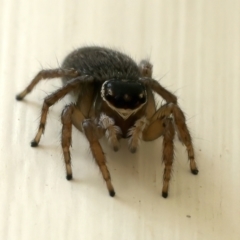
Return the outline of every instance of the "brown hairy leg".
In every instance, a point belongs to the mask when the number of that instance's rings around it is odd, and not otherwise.
[[[34,87],[43,79],[57,78],[62,77],[71,77],[73,78],[78,76],[80,74],[74,69],[64,69],[58,68],[56,69],[42,70],[37,74],[26,88],[20,93],[16,96],[17,101],[18,100],[22,100],[27,94],[31,92]]]
[[[166,122],[166,129],[163,136],[163,161],[165,165],[164,173],[163,178],[163,184],[162,193],[162,197],[167,198],[168,194],[169,184],[171,177],[172,166],[173,162],[174,154],[174,146],[173,139],[174,141],[175,130],[171,118],[168,118]]]
[[[72,175],[71,160],[70,149],[69,151],[72,141],[72,115],[74,111],[74,106],[72,103],[71,105],[67,105],[62,112],[61,118],[62,124],[62,130],[61,141],[64,158],[66,169],[66,178],[67,180],[71,180],[72,179]]]
[[[94,158],[96,162],[99,167],[103,177],[106,183],[108,191],[110,196],[115,196],[115,192],[111,182],[111,179],[110,174],[106,165],[106,160],[101,146],[98,140],[99,138],[98,133],[98,129],[94,122],[91,120],[84,120],[83,123],[83,129],[86,136],[89,142],[91,151]]]
[[[179,138],[187,148],[188,157],[190,161],[190,167],[191,171],[194,175],[198,174],[198,171],[196,163],[194,157],[194,151],[190,133],[187,127],[185,118],[184,114],[177,104],[169,103],[162,106],[161,107],[156,113],[153,117],[153,118],[158,119],[163,119],[170,116],[172,114],[174,118],[175,125],[176,125],[179,136]]]
[[[177,103],[177,97],[166,89],[160,85],[160,83],[152,78],[152,71],[153,65],[147,60],[142,60],[139,64],[138,66],[141,74],[143,78],[139,79],[145,84],[149,86],[152,90],[158,94],[168,102]]]
[[[31,143],[31,146],[34,147],[38,146],[38,144],[44,131],[46,123],[47,116],[49,108],[50,107],[67,94],[71,91],[73,90],[80,84],[87,81],[93,81],[93,78],[89,76],[81,76],[71,80],[65,85],[61,88],[51,94],[44,99],[44,103],[43,103],[40,121],[39,127],[37,133],[35,137]]]
[[[175,131],[173,123],[173,119],[168,117],[167,115],[161,115],[163,111],[162,107],[160,107],[152,117],[150,120],[150,123],[143,133],[143,140],[147,141],[151,141],[154,140],[163,135],[163,161],[165,166],[163,178],[163,182],[162,195],[165,198],[167,198],[168,194],[169,183],[171,178],[171,173],[173,161],[174,153],[174,145],[173,141],[174,139]]]
[[[190,134],[185,121],[185,117],[182,111],[177,104],[169,103],[160,107],[155,113],[149,120],[149,124],[143,132],[143,141],[150,141],[154,140],[163,135],[164,139],[163,140],[163,159],[165,166],[164,174],[163,179],[163,184],[162,195],[165,199],[168,195],[168,191],[169,183],[171,175],[171,171],[173,160],[173,141],[175,133],[174,123],[176,126],[176,128],[179,135],[179,138],[187,148],[188,157],[190,161],[190,167],[191,171],[194,175],[198,174],[198,171],[194,157],[194,151]],[[169,118],[173,114],[174,120]]]
[[[160,95],[167,103],[177,103],[177,97],[166,89],[159,84],[159,82],[151,78],[141,78],[140,80],[146,85],[150,87],[153,91]]]
[[[187,127],[185,118],[184,114],[180,108],[176,105],[172,105],[173,107],[172,112],[174,117],[178,132],[180,141],[183,142],[187,149],[188,157],[190,161],[190,167],[192,174],[197,175],[198,173],[198,171],[194,156],[194,150],[192,142],[191,136]]]

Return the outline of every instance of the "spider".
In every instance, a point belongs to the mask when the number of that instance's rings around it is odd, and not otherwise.
[[[130,152],[135,153],[141,140],[147,141],[151,141],[163,136],[163,161],[165,165],[163,179],[162,196],[167,199],[174,154],[174,142],[175,130],[178,134],[179,138],[186,147],[190,163],[190,167],[192,174],[197,175],[198,171],[194,157],[194,150],[190,134],[187,127],[184,114],[177,103],[177,97],[160,85],[157,81],[152,78],[152,64],[146,60],[142,60],[138,65],[128,56],[120,52],[111,49],[100,47],[84,47],[71,52],[65,59],[60,68],[46,70],[42,70],[36,75],[28,86],[21,93],[16,96],[16,100],[21,100],[43,79],[58,78],[62,78],[63,82],[63,86],[45,98],[42,107],[40,122],[37,133],[31,143],[31,147],[37,147],[44,132],[48,113],[50,107],[65,96],[70,93],[72,94],[74,101],[64,107],[61,116],[62,127],[61,142],[66,169],[66,179],[71,181],[72,177],[71,157],[70,152],[72,129],[72,124],[80,131],[84,133],[89,143],[92,154],[98,166],[105,181],[110,196],[114,196],[115,192],[107,166],[104,153],[98,140],[105,135],[114,151],[118,151],[120,138],[128,138],[128,145]],[[154,96],[154,92],[161,96],[167,102],[158,108],[157,108]]]

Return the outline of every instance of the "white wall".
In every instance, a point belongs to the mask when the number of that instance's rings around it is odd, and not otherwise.
[[[239,105],[240,75],[240,0],[203,0],[199,1],[185,0],[116,1],[104,0],[97,1],[63,0],[22,1],[0,0],[0,178],[0,239],[64,239],[144,240],[153,239],[214,239],[218,240],[239,239],[240,207],[240,163],[239,159],[240,115]],[[43,98],[62,84],[59,80],[44,81],[22,102],[16,102],[14,98],[16,93],[22,90],[40,69],[57,67],[67,53],[75,48],[93,44],[113,47],[128,53],[137,61],[148,56],[154,65],[154,77],[161,80],[162,84],[178,96],[180,105],[185,111],[194,141],[196,157],[200,172],[197,177],[190,174],[185,148],[176,140],[175,162],[168,200],[160,196],[162,184],[163,165],[161,161],[162,148],[160,139],[150,143],[142,143],[138,152],[134,155],[128,152],[126,142],[122,141],[122,150],[115,154],[103,140],[104,149],[117,195],[113,199],[108,196],[105,184],[93,160],[85,137],[74,129],[72,154],[74,179],[71,183],[65,180],[65,172],[60,143],[60,115],[62,107],[69,102],[67,98],[51,109],[45,134],[38,149],[34,149],[29,146],[37,128]]]

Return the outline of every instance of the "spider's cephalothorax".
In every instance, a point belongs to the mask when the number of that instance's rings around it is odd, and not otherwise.
[[[147,100],[147,93],[144,84],[138,81],[134,81],[122,79],[113,79],[107,81],[103,83],[101,91],[101,96],[104,101],[106,101],[107,105],[118,113],[123,119],[127,119],[128,118],[133,114],[137,112],[142,106],[146,104]]]
[[[152,64],[146,60],[141,61],[138,66],[128,55],[111,49],[99,47],[84,47],[74,51],[67,56],[60,68],[40,71],[31,82],[21,93],[16,96],[16,100],[22,100],[36,85],[42,79],[62,77],[64,85],[44,99],[39,127],[35,137],[31,143],[32,148],[38,146],[40,140],[45,128],[49,108],[58,101],[69,93],[74,92],[77,97],[73,102],[65,106],[61,116],[62,126],[62,133],[61,140],[66,170],[66,177],[68,180],[72,179],[72,173],[70,149],[71,143],[72,125],[85,134],[90,146],[91,151],[95,160],[99,167],[108,189],[110,196],[114,196],[115,192],[111,180],[99,139],[105,135],[116,152],[119,148],[119,141],[121,137],[128,137],[129,150],[133,153],[136,152],[138,146],[141,139],[145,141],[151,141],[163,135],[163,161],[165,165],[163,180],[162,196],[166,198],[168,195],[168,191],[174,154],[173,150],[174,146],[173,142],[175,133],[177,131],[179,138],[187,148],[188,157],[190,161],[190,169],[193,174],[197,174],[198,171],[194,157],[194,151],[190,134],[187,127],[184,114],[178,105],[176,96],[161,86],[157,81],[152,78]],[[157,109],[153,94],[155,92],[167,102]]]

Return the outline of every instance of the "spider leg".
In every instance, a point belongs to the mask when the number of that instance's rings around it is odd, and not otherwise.
[[[108,191],[110,196],[115,196],[115,192],[111,182],[111,179],[110,174],[106,165],[106,160],[101,146],[98,140],[99,138],[97,134],[96,135],[97,129],[97,127],[95,123],[91,120],[87,119],[88,120],[84,120],[82,126],[83,126],[84,132],[89,142],[91,151],[96,162],[99,167],[103,177],[106,183]]]
[[[66,177],[67,181],[72,179],[72,175],[71,160],[70,149],[69,151],[72,141],[72,125],[74,125],[78,130],[83,131],[82,126],[82,124],[85,119],[85,118],[81,111],[77,108],[76,108],[74,104],[66,105],[62,112],[61,118],[62,124],[62,134],[61,139],[62,147],[64,158],[66,169]],[[97,127],[95,130],[97,138],[100,139],[104,134],[104,133],[101,128]]]
[[[145,141],[152,141],[158,138],[163,135],[166,126],[165,122],[161,119],[158,119],[148,125],[146,129],[143,131],[143,135],[142,139]]]
[[[150,120],[150,123],[143,133],[143,140],[147,141],[151,141],[156,139],[162,135],[163,135],[163,161],[165,165],[163,179],[162,197],[167,198],[168,194],[169,183],[171,178],[171,173],[173,161],[174,153],[174,147],[173,143],[175,132],[174,126],[171,118],[168,118],[163,115],[161,117],[161,113],[163,110],[161,106],[152,117]]]
[[[186,147],[187,149],[188,157],[190,161],[190,167],[191,171],[194,175],[198,174],[198,171],[196,163],[194,159],[194,151],[190,133],[187,127],[185,118],[184,114],[177,104],[169,103],[164,105],[156,112],[156,113],[153,117],[153,119],[163,119],[170,116],[171,114],[173,115],[175,124],[177,128],[178,133],[180,137],[180,139]]]
[[[166,129],[163,135],[163,161],[165,165],[164,173],[163,178],[163,184],[162,193],[162,197],[167,198],[168,194],[169,184],[171,177],[172,166],[173,162],[174,154],[174,146],[173,139],[174,141],[175,130],[171,118],[168,118],[167,121]]]
[[[34,87],[43,79],[51,78],[66,77],[76,77],[80,74],[74,69],[64,69],[58,68],[56,69],[42,70],[36,75],[28,86],[20,93],[16,96],[16,100],[22,100],[27,94],[31,92]]]
[[[172,108],[172,112],[174,117],[180,139],[186,147],[187,148],[188,156],[188,157],[190,161],[190,167],[192,174],[196,175],[198,174],[198,170],[194,157],[194,150],[192,142],[191,136],[187,127],[185,118],[184,114],[178,105],[172,104],[171,103]]]
[[[72,115],[74,111],[74,105],[72,104],[69,105],[65,106],[64,111],[63,109],[61,117],[62,125],[62,130],[61,141],[64,158],[66,169],[66,176],[67,180],[71,180],[72,178],[71,158],[69,147],[71,146],[72,140]]]
[[[45,128],[47,116],[49,108],[50,107],[62,98],[71,91],[75,89],[79,84],[86,82],[93,81],[93,78],[90,76],[80,76],[76,78],[69,81],[61,88],[51,94],[44,99],[44,103],[43,103],[40,121],[39,127],[37,133],[35,137],[31,143],[31,146],[34,147],[38,146],[38,144],[43,133]]]
[[[145,85],[149,86],[152,90],[158,94],[168,103],[177,103],[177,97],[173,94],[160,85],[159,82],[151,78],[145,77],[140,79]]]
[[[143,132],[143,141],[150,141],[154,140],[163,135],[163,161],[165,165],[163,180],[163,184],[162,195],[165,199],[168,195],[169,181],[170,181],[172,165],[173,163],[173,153],[174,155],[173,146],[173,141],[175,133],[174,124],[175,123],[181,141],[183,142],[187,149],[191,172],[196,175],[198,171],[194,157],[194,151],[190,134],[185,121],[185,117],[182,111],[177,104],[169,103],[160,107],[155,113],[149,120],[149,124]],[[174,121],[170,118],[168,118],[173,114]]]

